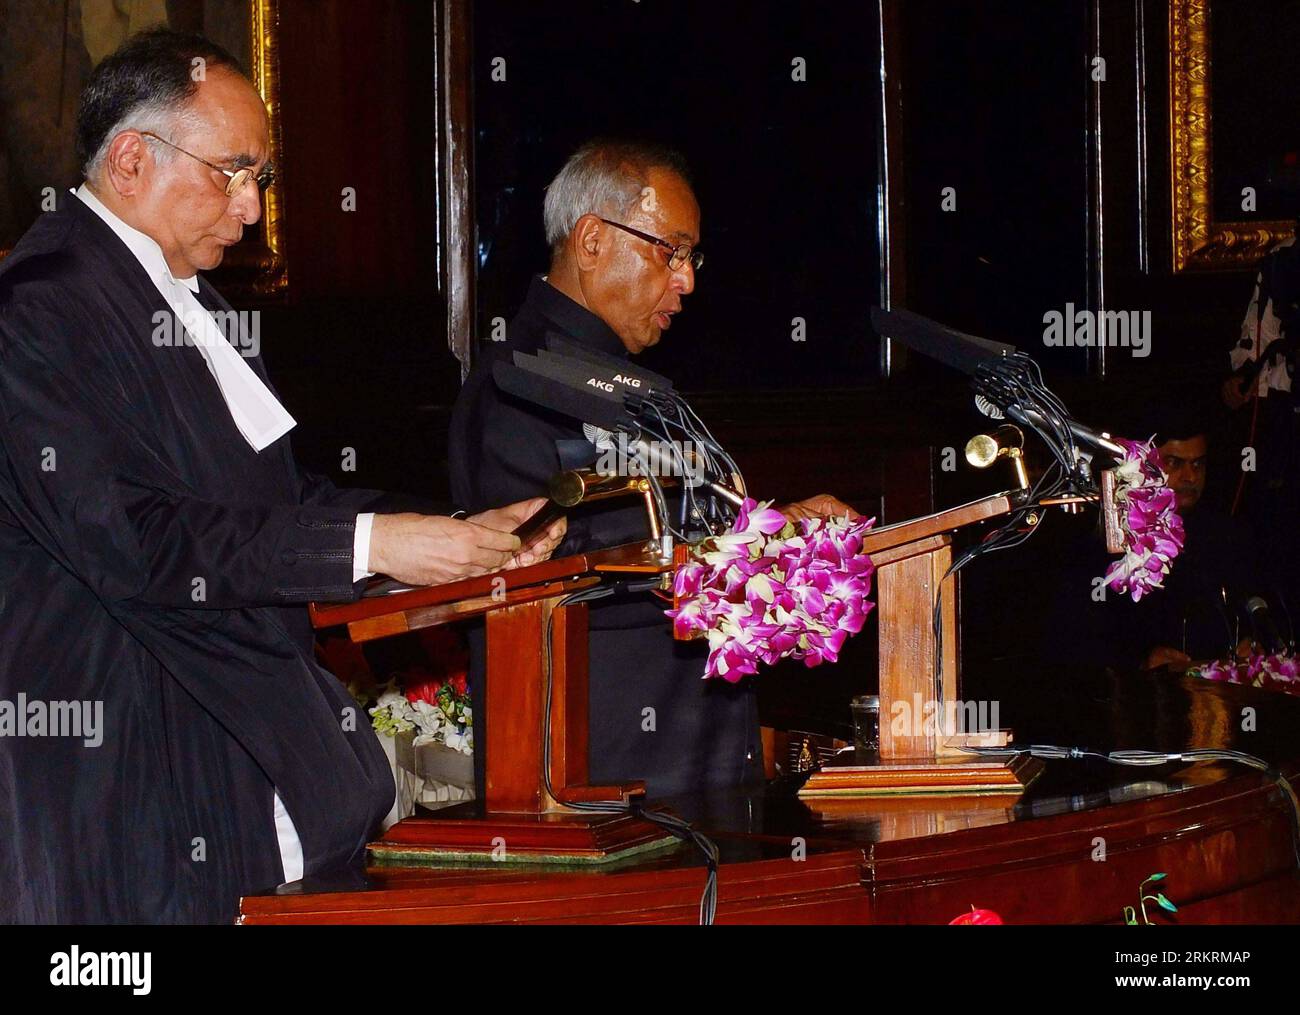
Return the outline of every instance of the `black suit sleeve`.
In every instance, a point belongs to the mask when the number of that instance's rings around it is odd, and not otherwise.
[[[356,505],[351,495],[330,496],[321,486],[304,484],[304,500],[298,504],[243,503],[236,489],[220,499],[200,496],[157,449],[148,414],[137,406],[150,397],[117,362],[113,341],[88,314],[70,313],[66,300],[36,296],[5,305],[0,318],[0,438],[3,448],[0,496],[13,519],[104,601],[135,601],[160,608],[221,609],[353,598],[352,565]]]

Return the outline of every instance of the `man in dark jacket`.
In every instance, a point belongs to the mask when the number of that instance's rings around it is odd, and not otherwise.
[[[1101,598],[1097,582],[1115,558],[1105,554],[1094,533],[1078,537],[1064,557],[1070,561],[1059,583],[1044,634],[1044,655],[1098,661],[1122,670],[1170,669],[1176,672],[1236,653],[1247,654],[1256,638],[1264,640],[1248,605],[1254,600],[1270,601],[1280,617],[1284,604],[1264,578],[1250,530],[1238,520],[1203,502],[1208,470],[1209,446],[1204,422],[1193,409],[1186,412],[1146,413],[1147,419],[1130,430],[1143,434],[1159,426],[1155,438],[1185,530],[1185,544],[1159,588],[1149,592],[1138,602],[1109,590]]]
[[[544,216],[552,257],[548,275],[534,278],[523,306],[508,326],[505,342],[484,343],[454,409],[450,438],[452,488],[457,501],[468,507],[541,494],[556,471],[594,464],[598,453],[578,421],[542,410],[499,391],[492,377],[492,363],[543,347],[548,334],[608,355],[633,356],[656,344],[693,289],[699,265],[700,212],[680,155],[656,146],[623,142],[592,142],[577,150],[547,189]],[[649,795],[662,796],[762,780],[762,754],[753,688],[703,680],[703,655],[698,646],[674,644],[661,604],[644,600],[592,608],[590,647],[590,775],[595,784],[645,778]],[[649,532],[643,507],[613,500],[572,515],[559,555],[646,539]],[[833,498],[823,495],[784,508],[789,517],[853,512]],[[480,651],[473,682],[480,693],[483,685]],[[482,747],[493,731],[476,727],[476,744]]]

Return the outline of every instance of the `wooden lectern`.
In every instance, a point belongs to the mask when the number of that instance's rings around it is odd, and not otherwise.
[[[669,573],[673,566],[640,543],[548,561],[526,568],[337,605],[311,604],[312,624],[318,628],[346,625],[353,642],[364,642],[485,614],[487,642],[486,732],[486,783],[482,817],[412,817],[399,822],[368,848],[378,862],[427,862],[433,860],[484,860],[581,864],[614,860],[676,842],[659,827],[631,814],[582,813],[563,806],[572,803],[627,803],[644,795],[643,782],[611,786],[588,786],[588,620],[586,603],[560,604],[565,595],[600,584],[602,575],[651,575]],[[548,676],[550,692],[550,771],[545,773]],[[547,661],[547,624],[551,625],[551,653]]]
[[[875,565],[879,636],[880,762],[874,765],[829,766],[813,773],[800,791],[800,797],[860,796],[870,794],[964,793],[1018,793],[1043,770],[1041,761],[1020,757],[1009,762],[979,758],[959,749],[964,746],[1004,746],[1009,738],[1005,733],[945,735],[922,721],[927,704],[942,716],[945,704],[959,702],[959,635],[957,575],[942,580],[952,562],[952,532],[1003,515],[1022,505],[1018,492],[998,495],[864,533],[864,548]],[[895,703],[903,704],[898,713],[907,719],[907,734],[894,734]],[[933,617],[936,606],[940,608],[940,637],[936,639]]]

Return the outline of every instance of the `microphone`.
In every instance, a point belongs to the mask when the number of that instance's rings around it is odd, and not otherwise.
[[[1123,459],[1125,453],[1123,447],[1108,434],[1095,431],[1073,419],[1066,419],[1066,426],[1076,439],[1090,446],[1105,451],[1116,458]],[[1040,432],[1048,426],[1043,416],[1033,409],[1014,405],[1006,405],[1001,408],[1006,416],[1013,420]]]
[[[641,384],[628,385],[640,390],[671,391],[673,387],[671,380],[625,358],[612,355],[564,340],[552,332],[547,334],[546,341],[547,351],[570,360],[579,360],[608,368],[612,372],[639,379]]]
[[[1019,361],[1033,363],[1013,346],[960,332],[917,314],[902,309],[886,310],[873,306],[871,313],[872,325],[881,336],[897,339],[919,352],[975,377],[977,410],[991,418],[1008,418],[1041,434],[1050,430],[1044,417],[1034,409],[1011,402],[1010,392],[1005,383],[1000,383],[998,372],[1014,368]],[[1107,434],[1097,432],[1072,420],[1067,420],[1068,428],[1077,440],[1122,459],[1124,449]]]
[[[1253,596],[1246,600],[1245,605],[1257,641],[1267,649],[1276,652],[1285,651],[1286,643],[1272,618],[1270,609],[1266,600],[1260,596]]]
[[[584,436],[603,454],[615,452],[628,459],[628,465],[643,473],[648,472],[657,477],[681,477],[687,486],[704,487],[739,510],[745,496],[728,484],[720,481],[722,477],[709,478],[703,457],[690,448],[677,441],[646,441],[639,431],[615,434],[590,424],[583,424]],[[621,464],[615,468],[619,472],[634,472]]]
[[[500,360],[493,364],[493,376],[501,391],[582,423],[584,436],[602,452],[619,451],[631,461],[612,466],[618,474],[648,477],[662,514],[667,514],[657,480],[662,476],[683,476],[687,490],[681,506],[684,532],[688,510],[715,531],[714,523],[728,525],[726,504],[733,512],[743,504],[745,489],[738,468],[667,379],[620,358],[589,349],[567,354],[578,347],[548,334],[547,347],[532,354],[515,350],[510,361]],[[703,485],[712,495],[703,506],[696,503],[695,488]],[[641,437],[643,428],[655,439],[648,442]],[[614,433],[622,443],[614,448]],[[679,433],[686,438],[684,442],[674,439]]]
[[[880,336],[899,340],[916,351],[964,372],[974,375],[978,367],[990,361],[1014,355],[1017,351],[1014,346],[966,334],[909,311],[900,309],[885,310],[879,307],[873,307],[870,314],[873,327]]]
[[[503,391],[530,403],[575,419],[589,422],[607,430],[636,430],[634,419],[624,406],[622,394],[580,382],[576,384],[568,377],[554,376],[561,371],[540,366],[539,360],[525,363],[509,363],[501,360],[493,365],[493,377],[498,387]]]

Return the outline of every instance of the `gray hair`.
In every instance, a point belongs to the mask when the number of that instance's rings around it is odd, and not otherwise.
[[[220,66],[239,72],[238,63],[228,51],[200,36],[175,32],[163,26],[134,34],[93,70],[80,96],[76,128],[76,156],[86,178],[101,171],[109,145],[124,129],[150,130],[172,141],[179,116],[195,117],[189,107],[206,72]],[[155,144],[153,149],[162,156],[164,146]]]
[[[616,220],[625,217],[641,199],[650,170],[657,168],[671,170],[689,183],[689,174],[684,158],[673,149],[650,143],[613,140],[594,140],[584,144],[572,155],[546,189],[543,208],[546,239],[553,253],[558,252],[580,218],[589,213]]]
[[[143,104],[130,112],[109,128],[102,142],[83,167],[83,177],[90,181],[102,169],[113,140],[125,130],[148,131],[174,143],[176,138],[199,126],[195,117],[189,109],[173,100],[158,100]],[[181,154],[174,149],[151,138],[145,138],[153,153],[156,162],[161,165],[167,165]]]

